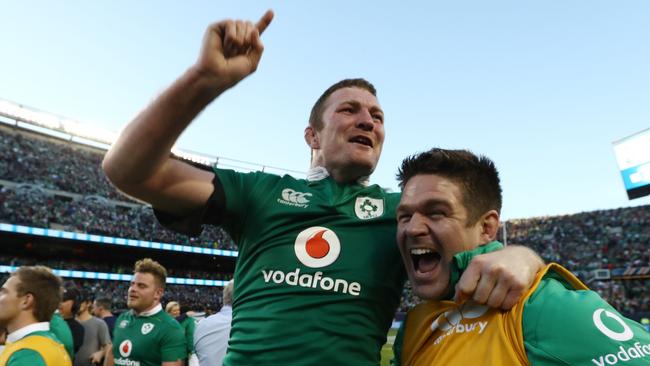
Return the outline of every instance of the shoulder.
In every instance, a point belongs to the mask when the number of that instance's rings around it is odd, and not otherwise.
[[[9,359],[6,366],[45,366],[45,362],[39,353],[33,350],[29,349],[23,349],[15,352]]]
[[[632,346],[637,342],[647,345],[650,341],[650,334],[642,330],[639,324],[622,316],[595,292],[585,288],[579,289],[568,279],[555,272],[551,272],[540,281],[536,289],[524,304],[522,323],[524,342],[530,361],[547,362],[551,360],[560,361],[570,364],[598,363],[600,359],[605,359],[612,352]]]
[[[182,325],[174,318],[164,311],[160,311],[160,312],[152,317],[153,318],[160,322],[166,327],[174,328],[177,329],[182,330]]]

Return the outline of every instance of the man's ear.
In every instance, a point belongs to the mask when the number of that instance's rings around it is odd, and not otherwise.
[[[318,149],[320,148],[319,139],[317,134],[315,130],[310,126],[305,127],[304,136],[306,142],[310,147],[312,149]]]
[[[480,237],[481,243],[480,245],[486,244],[495,240],[498,232],[499,226],[499,213],[495,210],[490,210],[482,216],[479,220],[481,227],[481,233]]]
[[[21,308],[24,310],[30,309],[34,307],[35,301],[34,295],[30,293],[26,293],[21,302]]]

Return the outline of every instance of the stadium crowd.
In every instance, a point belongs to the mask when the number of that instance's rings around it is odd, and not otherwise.
[[[164,304],[170,301],[177,301],[184,307],[199,312],[212,313],[221,308],[222,302],[222,287],[206,286],[178,285],[167,284],[165,292],[162,302]],[[86,293],[91,294],[90,298],[109,298],[112,302],[112,308],[118,314],[128,309],[126,304],[129,282],[123,281],[101,280],[71,279],[63,278],[66,283],[66,287],[75,287]],[[5,282],[8,277],[8,274],[0,274],[0,284]]]
[[[82,261],[68,258],[62,259],[53,259],[47,260],[25,257],[13,257],[0,255],[0,265],[19,266],[23,266],[44,265],[53,269],[72,270],[98,272],[124,274],[131,274],[133,269],[130,264],[122,265],[111,263]],[[214,271],[200,271],[192,269],[181,269],[167,266],[168,277],[196,279],[219,280],[230,280],[233,275]]]
[[[164,229],[154,217],[152,209],[131,200],[117,191],[109,184],[100,168],[102,153],[70,142],[56,142],[51,138],[44,138],[0,128],[0,179],[13,182],[18,186],[0,186],[0,222],[167,243],[236,250],[234,242],[224,231],[210,226],[196,239]],[[608,269],[650,266],[650,206],[595,211],[570,215],[513,220],[506,222],[507,241],[532,247],[548,262],[558,262],[586,280],[594,269]],[[596,282],[589,284],[623,313],[650,312],[650,292],[647,281],[616,281]],[[400,310],[404,312],[418,302],[407,285]],[[191,273],[169,275],[181,277],[206,275],[210,278],[222,279],[223,275]],[[89,269],[100,271],[102,267],[87,263]],[[75,195],[55,194],[54,190],[69,192]],[[111,267],[111,271],[131,269]]]
[[[223,230],[211,226],[204,229],[199,237],[191,237],[176,233],[161,226],[155,218],[152,210],[149,206],[139,205],[133,208],[125,206],[117,206],[99,198],[74,200],[63,196],[51,194],[47,191],[32,186],[13,188],[2,186],[0,190],[0,221],[14,224],[45,228],[53,228],[68,231],[159,242],[231,250],[236,250],[236,246],[230,237]]]
[[[650,206],[624,208],[587,212],[570,215],[524,219],[508,221],[506,227],[508,242],[522,244],[535,249],[546,260],[560,263],[575,273],[581,274],[594,269],[605,268],[611,269],[621,267],[633,266],[637,267],[650,266]]]

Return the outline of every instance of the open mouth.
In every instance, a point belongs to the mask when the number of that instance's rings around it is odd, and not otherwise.
[[[370,147],[373,147],[373,144],[371,139],[367,137],[363,136],[354,136],[348,141],[351,142],[356,143]]]
[[[414,248],[410,250],[413,267],[416,272],[425,273],[433,271],[437,266],[440,262],[441,258],[440,254],[431,249],[423,248]]]

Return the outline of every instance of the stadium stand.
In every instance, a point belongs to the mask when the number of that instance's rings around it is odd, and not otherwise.
[[[163,229],[155,219],[151,208],[121,194],[109,184],[99,168],[104,150],[10,125],[0,123],[0,230],[3,224],[54,230],[67,233],[85,233],[115,238],[186,245],[192,247],[235,250],[234,243],[225,232],[217,228],[208,228],[197,238],[191,238]],[[530,246],[540,253],[545,260],[560,263],[574,272],[624,314],[637,320],[650,315],[650,206],[588,212],[570,215],[513,220],[504,223],[502,241]],[[138,247],[129,242],[120,247],[104,245],[98,241],[71,240],[70,235],[46,236],[19,230],[1,231],[0,267],[35,263],[46,264],[55,268],[123,274],[130,273],[134,261],[147,255],[161,262],[169,269],[171,278],[226,280],[232,276],[236,259],[232,256],[209,254],[198,251],[188,253],[184,247],[176,251]],[[179,300],[196,310],[219,309],[221,286],[175,285],[171,284],[165,299]],[[115,309],[124,309],[128,282],[77,278],[75,283],[97,295],[106,295],[113,299]],[[406,286],[399,312],[405,312],[419,301]]]

